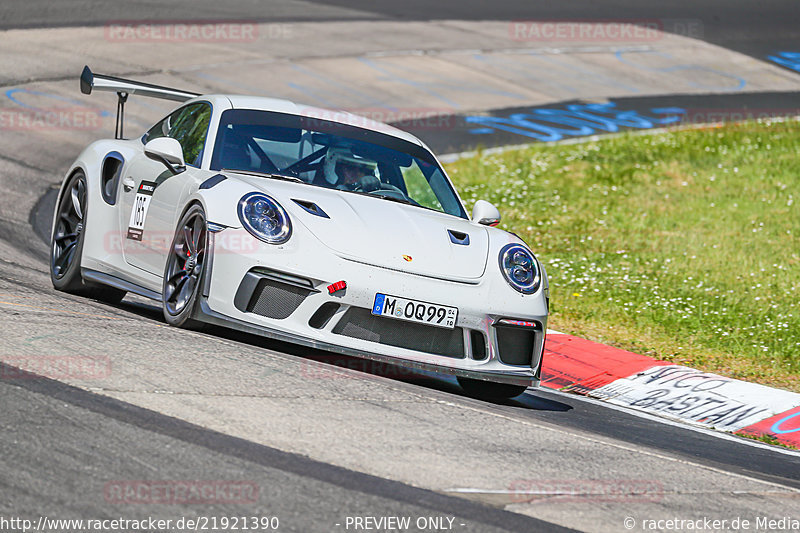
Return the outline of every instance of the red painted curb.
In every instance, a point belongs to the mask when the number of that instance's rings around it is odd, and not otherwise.
[[[655,367],[673,365],[673,364],[580,338],[571,335],[550,333],[547,337],[541,381],[542,386],[586,395],[597,389],[626,378],[632,378]],[[800,405],[735,431],[736,434],[759,435],[769,435],[784,444],[800,448]],[[776,394],[785,395],[794,394],[774,388]],[[768,391],[769,388],[753,384],[751,386]],[[745,383],[740,381],[720,377],[730,382]]]
[[[551,334],[547,336],[542,375],[542,384],[550,388],[563,389],[583,394],[623,378],[639,373],[655,366],[668,365],[668,362],[655,360],[651,358],[573,336],[564,334]]]
[[[785,412],[775,415],[760,422],[744,428],[736,432],[738,433],[758,436],[768,435],[778,439],[782,443],[792,445],[800,449],[800,406]]]

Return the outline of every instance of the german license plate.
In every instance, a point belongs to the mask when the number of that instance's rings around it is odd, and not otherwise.
[[[421,323],[449,329],[454,329],[458,313],[458,308],[424,302],[378,293],[377,292],[372,310],[373,315],[388,317],[413,322]]]

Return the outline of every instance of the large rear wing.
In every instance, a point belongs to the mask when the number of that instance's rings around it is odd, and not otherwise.
[[[122,139],[123,134],[124,105],[129,95],[136,94],[149,97],[158,98],[182,102],[200,96],[200,94],[152,84],[111,76],[93,73],[88,66],[85,66],[80,77],[80,88],[82,93],[91,94],[93,90],[117,92],[118,100],[115,133],[115,138]]]

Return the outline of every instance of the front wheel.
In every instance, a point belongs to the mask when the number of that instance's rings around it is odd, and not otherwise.
[[[174,238],[168,254],[164,277],[162,295],[162,306],[165,319],[171,325],[188,329],[200,329],[203,324],[191,318],[198,304],[200,288],[206,258],[207,228],[204,212],[201,206],[193,205],[184,215],[178,224]]]
[[[486,400],[503,400],[513,398],[522,394],[528,387],[524,385],[517,385],[502,383],[490,382],[481,380],[459,377],[457,379],[460,385],[468,395]]]

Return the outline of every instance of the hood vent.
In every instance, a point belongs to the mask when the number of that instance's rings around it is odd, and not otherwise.
[[[212,188],[223,181],[227,178],[222,174],[216,174],[203,182],[199,187],[199,189],[203,190]]]
[[[330,218],[328,214],[323,210],[318,205],[313,202],[302,200],[292,199],[294,202],[306,211],[313,215],[318,216],[324,218]]]
[[[452,243],[454,244],[468,246],[470,243],[469,234],[448,229],[448,234]]]

